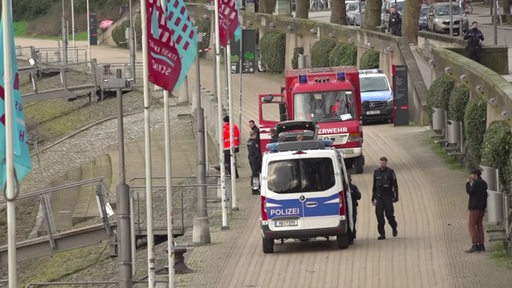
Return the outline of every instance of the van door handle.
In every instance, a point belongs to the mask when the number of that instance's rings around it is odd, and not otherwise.
[[[316,202],[306,202],[306,206],[309,207],[314,207],[318,206],[318,203]]]

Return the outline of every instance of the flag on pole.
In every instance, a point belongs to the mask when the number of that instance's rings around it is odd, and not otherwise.
[[[16,178],[20,181],[31,172],[32,168],[28,143],[28,136],[25,123],[21,93],[19,89],[19,77],[15,54],[14,35],[11,15],[10,13],[8,19],[0,19],[0,28],[7,24],[10,32],[8,44],[3,42],[3,28],[0,32],[0,50],[2,51],[0,55],[0,122],[0,157],[1,161],[0,166],[0,189],[4,189],[7,180],[6,161],[6,149],[7,141],[12,140],[14,155],[14,166]],[[12,122],[14,139],[6,139],[6,128],[5,101],[5,96],[12,97],[12,114],[14,118]],[[11,75],[15,78],[11,83],[12,95],[6,95],[4,63],[7,56],[11,58]],[[10,55],[5,55],[6,45],[10,45]]]
[[[239,23],[238,10],[238,6],[236,0],[217,0],[219,7],[219,32],[220,46],[226,47],[228,42],[234,37],[235,41],[239,39],[241,32]]]
[[[165,0],[165,7],[161,6],[160,0],[146,0],[147,8],[147,20],[149,81],[167,90],[171,91],[180,86],[192,64],[197,53],[197,44],[195,28],[192,24],[189,17],[187,8],[182,0]]]

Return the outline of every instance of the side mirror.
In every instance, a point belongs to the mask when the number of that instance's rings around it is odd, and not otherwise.
[[[267,103],[271,103],[274,97],[273,95],[268,95],[264,97],[263,98],[263,102]]]

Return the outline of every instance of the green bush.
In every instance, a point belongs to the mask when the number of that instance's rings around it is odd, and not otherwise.
[[[321,39],[314,43],[311,49],[311,66],[315,68],[316,67],[329,67],[329,55],[331,51],[336,45],[336,41],[332,39]]]
[[[275,31],[270,31],[264,35],[260,40],[259,44],[262,61],[266,66],[268,71],[273,72],[278,72],[280,73],[284,71],[285,61],[286,37],[285,39],[286,34],[281,32]]]
[[[380,60],[380,55],[378,51],[372,49],[368,49],[370,50],[367,50],[361,55],[359,68],[362,69],[370,69],[379,68],[380,64],[379,62]]]
[[[124,21],[118,26],[112,30],[112,38],[118,47],[123,48],[127,48],[128,46],[128,42],[126,38],[125,31],[129,26],[129,21]]]
[[[448,74],[443,74],[442,76],[436,79],[431,85],[428,92],[426,100],[426,112],[429,125],[432,123],[433,108],[440,108],[448,112],[450,95],[454,86],[454,80],[447,75]]]
[[[469,100],[469,95],[470,91],[467,87],[463,86],[458,86],[453,89],[449,98],[448,119],[457,121],[461,122],[464,121],[464,115],[467,104]]]
[[[464,116],[464,133],[467,145],[466,162],[466,166],[469,168],[474,168],[479,167],[481,159],[481,154],[483,139],[486,127],[486,103],[480,97],[476,97],[468,102]]]
[[[357,48],[354,44],[350,43],[338,43],[331,51],[329,55],[329,66],[333,67],[338,66],[352,66],[357,64]]]
[[[499,170],[500,185],[504,191],[510,192],[510,184],[512,180],[512,168],[510,163],[512,136],[511,128],[508,122],[500,120],[501,121],[494,121],[490,123],[484,136],[482,147],[481,165],[496,168]]]
[[[304,54],[304,48],[302,47],[295,47],[294,50],[293,57],[291,61],[292,67],[294,69],[298,69],[298,55],[300,54]]]

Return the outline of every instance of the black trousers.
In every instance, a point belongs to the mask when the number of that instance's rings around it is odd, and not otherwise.
[[[383,196],[376,198],[377,202],[375,206],[375,211],[377,219],[378,225],[378,233],[385,236],[385,216],[392,229],[397,229],[397,223],[394,216],[393,195],[386,195],[388,196]]]
[[[353,240],[356,239],[356,231],[357,213],[357,205],[356,207],[354,203],[352,211],[353,210],[352,214],[353,222],[353,227],[352,231],[349,232],[349,240]]]
[[[230,175],[231,171],[231,166],[230,151],[231,150],[228,149],[224,150],[224,162],[227,176],[228,175]],[[236,178],[239,178],[238,170],[236,165],[235,164]]]
[[[468,47],[468,57],[479,63],[481,62],[482,53],[482,49],[478,47]]]

